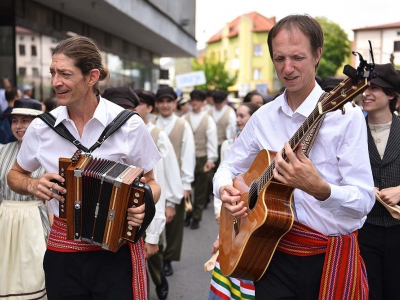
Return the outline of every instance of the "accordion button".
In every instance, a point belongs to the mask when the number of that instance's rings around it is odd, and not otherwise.
[[[61,172],[64,172],[64,168],[61,168]]]
[[[64,212],[64,209],[61,209],[61,212]]]
[[[134,199],[134,203],[138,203],[138,199]]]
[[[133,235],[132,234],[132,233],[128,231],[126,234],[129,236]]]
[[[139,197],[140,195],[137,191],[135,194],[135,197]]]
[[[132,225],[128,225],[128,230],[132,230],[133,229]]]

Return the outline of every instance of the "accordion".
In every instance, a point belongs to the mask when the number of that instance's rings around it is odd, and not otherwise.
[[[65,179],[64,183],[56,182],[68,190],[64,195],[65,201],[59,203],[59,217],[67,221],[67,239],[87,242],[100,246],[104,249],[114,252],[126,241],[134,243],[138,241],[143,234],[153,218],[155,213],[155,206],[151,189],[147,184],[139,182],[144,172],[142,168],[131,166],[118,162],[82,155],[79,149],[71,159],[65,158],[59,158],[59,174]],[[127,208],[141,206],[145,202],[145,217],[140,227],[128,225],[127,218]]]

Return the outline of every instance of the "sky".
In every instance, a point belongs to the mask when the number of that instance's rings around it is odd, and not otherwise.
[[[196,29],[197,49],[203,49],[207,40],[224,27],[226,23],[233,21],[238,16],[254,11],[256,11],[266,17],[270,18],[275,16],[277,21],[290,14],[308,14],[314,17],[325,17],[330,21],[337,23],[347,34],[350,40],[353,40],[353,29],[385,24],[400,22],[400,1],[396,0],[336,0],[332,1],[322,0],[277,0],[273,1],[269,0],[196,0]]]

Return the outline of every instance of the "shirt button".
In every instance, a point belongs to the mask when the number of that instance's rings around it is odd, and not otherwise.
[[[381,142],[381,139],[377,139],[376,142],[379,143]]]

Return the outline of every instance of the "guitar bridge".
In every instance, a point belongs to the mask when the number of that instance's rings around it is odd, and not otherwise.
[[[239,231],[239,227],[238,222],[236,218],[235,217],[233,223],[235,234],[238,235]]]

